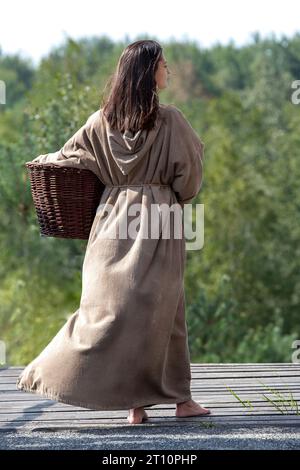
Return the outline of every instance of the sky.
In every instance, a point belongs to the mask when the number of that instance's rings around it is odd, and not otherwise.
[[[300,0],[286,0],[282,2],[274,2],[274,0],[253,0],[249,1],[235,0],[184,0],[179,2],[168,0],[152,0],[146,3],[139,0],[112,0],[108,2],[93,0],[42,0],[11,0],[0,3],[0,47],[4,54],[19,53],[24,57],[32,58],[35,64],[55,46],[62,44],[68,36],[76,40],[82,37],[106,35],[113,40],[121,40],[134,41],[137,35],[148,34],[158,41],[183,40],[194,40],[202,47],[206,48],[218,43],[227,44],[232,40],[238,46],[251,42],[253,33],[259,32],[263,39],[273,33],[279,39],[283,34],[289,37],[300,31]]]

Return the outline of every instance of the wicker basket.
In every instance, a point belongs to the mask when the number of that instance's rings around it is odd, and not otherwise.
[[[41,236],[79,239],[88,239],[93,221],[105,186],[93,172],[87,169],[82,169],[58,166],[40,163],[33,163],[29,162],[25,164],[30,178],[31,187],[31,191],[40,228],[40,232]]]

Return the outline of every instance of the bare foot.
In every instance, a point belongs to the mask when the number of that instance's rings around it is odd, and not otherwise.
[[[130,424],[139,424],[148,419],[148,416],[145,410],[144,411],[144,407],[140,407],[138,408],[134,408],[129,410],[129,415],[128,413],[127,419]]]
[[[193,400],[190,400],[185,402],[179,403],[177,403],[177,407],[175,415],[177,417],[184,417],[206,415],[210,414],[211,412],[210,410],[201,406]]]

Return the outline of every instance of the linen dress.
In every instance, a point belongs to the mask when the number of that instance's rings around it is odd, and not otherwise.
[[[190,360],[185,310],[184,273],[186,258],[184,230],[180,239],[172,235],[163,238],[161,225],[158,237],[139,236],[149,221],[150,206],[159,207],[163,203],[169,207],[190,202],[199,193],[202,183],[204,144],[181,111],[174,105],[160,104],[155,129],[141,130],[134,134],[129,131],[122,133],[111,129],[101,109],[91,114],[84,125],[56,152],[37,156],[33,161],[88,169],[94,172],[105,185],[88,239],[82,270],[82,292],[79,306],[41,353],[27,365],[17,379],[17,389],[38,394],[60,402],[96,410],[120,410],[166,403],[177,403],[191,399],[190,383],[191,379]],[[136,237],[104,237],[105,229],[110,229],[125,220],[131,206],[141,203]],[[104,217],[105,209],[110,203],[116,209]],[[157,210],[156,215],[162,226],[162,211]],[[174,229],[174,218],[170,224]],[[182,214],[180,223],[184,225]]]

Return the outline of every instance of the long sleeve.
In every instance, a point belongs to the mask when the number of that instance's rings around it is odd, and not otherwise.
[[[69,140],[65,143],[61,149],[55,152],[40,155],[33,159],[30,163],[34,162],[58,166],[79,168],[88,169],[94,172],[101,180],[101,174],[99,164],[95,152],[95,146],[92,139],[95,139],[95,132],[93,132],[93,125],[98,114],[98,112],[91,114],[84,125],[71,136]]]
[[[170,150],[171,160],[174,170],[174,178],[172,184],[172,188],[176,195],[177,201],[182,205],[191,202],[201,189],[203,176],[204,143],[199,137],[182,112],[174,106],[170,104],[171,112],[171,125]]]

